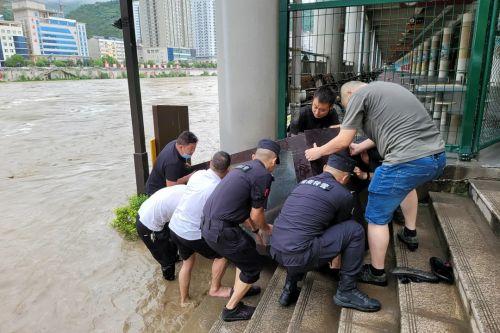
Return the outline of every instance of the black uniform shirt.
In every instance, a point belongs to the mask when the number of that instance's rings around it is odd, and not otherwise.
[[[273,232],[271,238],[271,245],[273,249],[286,253],[299,253],[309,248],[313,239],[322,235],[327,228],[334,224],[342,222],[351,218],[353,207],[353,197],[349,190],[335,180],[331,174],[325,172],[319,175],[311,177],[299,183],[286,200],[282,208],[280,213],[273,226]]]
[[[213,221],[233,222],[237,224],[244,222],[250,215],[251,208],[266,208],[271,184],[273,179],[271,174],[260,160],[253,160],[240,165],[228,173],[217,186],[205,204],[203,213],[206,219]]]
[[[297,134],[306,130],[315,129],[327,128],[333,125],[339,125],[339,120],[337,115],[335,109],[331,109],[327,115],[321,118],[316,118],[312,111],[312,106],[308,105],[301,108],[300,112],[299,117],[296,121],[291,124],[290,128],[291,134]]]
[[[146,183],[146,193],[150,196],[160,189],[166,187],[166,180],[175,182],[179,179],[187,175],[191,172],[191,169],[184,158],[181,155],[176,148],[176,140],[173,140],[164,147],[160,153]]]

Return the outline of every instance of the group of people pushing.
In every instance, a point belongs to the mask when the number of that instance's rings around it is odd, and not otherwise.
[[[358,289],[357,282],[386,286],[388,279],[383,265],[390,237],[388,226],[397,208],[401,208],[405,225],[398,233],[398,238],[413,252],[419,247],[416,229],[418,201],[416,187],[440,176],[446,163],[443,140],[424,107],[412,93],[397,84],[384,82],[365,83],[352,80],[341,87],[341,103],[346,112],[340,125],[334,106],[335,97],[328,87],[321,87],[316,92],[311,106],[302,109],[298,119],[290,124],[293,135],[310,128],[340,127],[339,135],[326,144],[305,150],[306,158],[310,161],[329,156],[322,173],[301,181],[286,199],[274,224],[269,224],[264,215],[273,180],[272,172],[279,163],[280,146],[272,140],[264,139],[259,142],[251,160],[230,170],[231,159],[228,153],[221,151],[214,154],[209,169],[192,172],[186,161],[194,153],[198,139],[192,132],[184,132],[161,151],[146,186],[149,197],[139,209],[137,220],[138,234],[161,266],[165,279],[174,281],[177,256],[183,261],[179,274],[181,305],[189,304],[189,282],[197,253],[213,261],[209,295],[229,298],[220,317],[226,321],[249,320],[256,308],[243,303],[242,298],[260,293],[260,287],[252,285],[259,280],[264,261],[257,251],[254,238],[270,236],[270,256],[287,270],[287,276],[279,302],[286,307],[296,301],[300,292],[298,285],[307,272],[323,266],[340,267],[340,279],[333,300],[337,305],[364,311],[379,311],[381,304]],[[363,265],[365,249],[365,228],[353,218],[353,195],[346,186],[353,176],[369,183],[365,216],[371,263]],[[232,288],[221,286],[221,280],[229,261],[236,266],[235,284]],[[364,136],[363,140],[354,140],[358,132]],[[355,160],[361,161],[368,168],[361,168]],[[240,228],[241,223],[256,236]]]

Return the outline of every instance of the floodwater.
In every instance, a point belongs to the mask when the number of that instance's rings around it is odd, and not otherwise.
[[[126,80],[89,80],[83,81],[29,82],[0,84],[0,205],[2,214],[0,224],[0,332],[166,332],[179,330],[189,317],[189,309],[181,309],[178,304],[178,283],[163,280],[158,265],[140,242],[126,242],[109,226],[114,208],[125,203],[127,197],[135,191],[132,132]],[[141,80],[146,138],[153,137],[151,104],[189,105],[190,129],[201,139],[193,162],[205,161],[219,148],[217,77],[189,77]],[[197,268],[193,276],[192,297],[199,301],[207,293],[210,276],[207,263]]]

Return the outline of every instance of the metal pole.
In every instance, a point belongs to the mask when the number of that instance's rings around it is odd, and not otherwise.
[[[301,104],[300,100],[301,82],[302,62],[301,58],[302,52],[302,12],[293,12],[293,24],[292,47],[292,67],[291,69],[292,73],[291,97],[290,106],[291,120],[293,121],[299,117],[300,108]],[[301,0],[295,0],[295,3],[301,3]]]
[[[134,161],[137,191],[138,194],[145,193],[145,186],[149,173],[148,159],[146,149],[143,119],[142,104],[139,76],[138,60],[134,26],[133,11],[132,1],[128,0],[120,0],[121,19],[125,53],[129,95],[131,114],[134,143]]]
[[[278,139],[282,139],[286,137],[287,117],[287,106],[288,70],[288,63],[289,53],[288,49],[289,39],[289,21],[288,0],[280,0],[279,6],[279,48],[278,52],[279,60],[279,71],[278,94],[278,104],[277,135]]]

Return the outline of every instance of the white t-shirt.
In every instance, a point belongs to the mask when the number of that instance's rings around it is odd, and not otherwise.
[[[184,195],[176,209],[169,223],[169,228],[179,236],[187,240],[198,240],[202,238],[200,228],[204,205],[218,184],[220,183],[221,179],[213,170],[209,169],[195,172],[190,178],[187,184],[187,188]]]
[[[171,218],[176,208],[186,189],[187,185],[176,185],[163,188],[157,191],[142,204],[138,212],[141,223],[152,231],[159,231],[163,230],[165,225]]]

